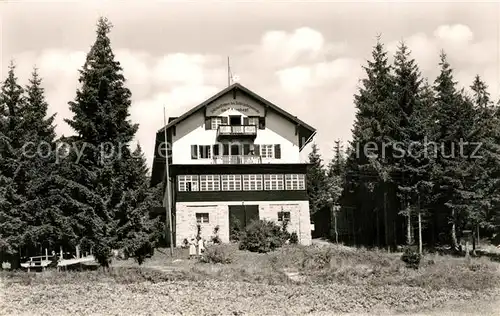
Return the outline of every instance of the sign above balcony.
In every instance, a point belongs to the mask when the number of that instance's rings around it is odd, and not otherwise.
[[[206,107],[206,116],[219,116],[229,111],[235,111],[247,116],[265,116],[264,112],[264,107],[250,98],[239,96],[234,100],[231,95],[225,95],[219,99],[214,101]]]

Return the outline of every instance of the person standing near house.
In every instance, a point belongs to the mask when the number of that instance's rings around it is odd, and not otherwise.
[[[196,256],[196,248],[195,239],[193,238],[191,238],[191,240],[189,244],[189,259],[191,259]]]
[[[203,238],[200,238],[198,241],[198,256],[202,256],[203,253],[205,248],[204,247],[204,242]]]

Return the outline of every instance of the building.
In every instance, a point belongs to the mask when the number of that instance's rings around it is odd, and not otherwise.
[[[223,242],[229,242],[231,230],[238,225],[245,226],[253,219],[267,219],[277,221],[289,221],[289,230],[297,233],[301,244],[311,244],[311,229],[309,203],[307,198],[305,177],[308,165],[300,162],[300,152],[314,137],[316,130],[307,124],[239,84],[235,83],[179,117],[169,119],[166,129],[167,142],[165,142],[165,128],[157,132],[151,184],[156,185],[165,180],[165,150],[169,156],[170,195],[174,240],[177,247],[185,240],[196,236],[198,223],[201,227],[201,233],[204,238],[212,237],[215,226],[219,226],[219,236]]]

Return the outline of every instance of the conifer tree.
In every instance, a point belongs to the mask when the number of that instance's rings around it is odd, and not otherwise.
[[[499,199],[500,155],[499,130],[500,122],[499,118],[495,116],[495,109],[486,85],[479,76],[476,76],[471,86],[473,93],[472,97],[476,114],[474,124],[474,128],[469,139],[471,145],[477,149],[472,160],[474,166],[473,187],[475,194],[474,208],[468,217],[468,226],[475,232],[475,236],[478,237],[480,228],[488,230],[492,229],[495,225],[493,220],[494,214],[494,208]]]
[[[22,164],[21,169],[24,174],[24,184],[18,185],[19,193],[26,198],[22,206],[25,212],[29,214],[28,227],[26,234],[26,243],[40,252],[40,246],[56,251],[64,244],[64,237],[67,231],[71,231],[71,226],[66,226],[68,222],[67,218],[62,215],[63,211],[54,206],[54,192],[50,190],[52,176],[58,173],[56,158],[55,128],[54,124],[55,114],[48,116],[48,105],[45,99],[42,81],[35,67],[26,90],[26,103],[23,113],[23,141],[25,145],[20,160]]]
[[[119,247],[122,248],[127,256],[135,258],[138,263],[142,264],[145,258],[153,253],[161,232],[158,228],[159,222],[158,218],[154,219],[150,218],[150,210],[156,206],[160,206],[161,198],[161,186],[153,188],[149,188],[149,180],[147,176],[147,167],[145,157],[139,144],[137,146],[129,162],[128,187],[122,201],[118,204],[116,218],[119,218],[117,233]]]
[[[401,111],[399,131],[399,151],[394,167],[399,175],[398,180],[400,197],[402,204],[402,210],[400,214],[406,215],[406,230],[407,244],[412,244],[414,235],[413,218],[421,212],[423,189],[429,190],[431,185],[429,181],[429,167],[431,163],[430,157],[426,152],[426,143],[429,135],[427,131],[427,125],[429,111],[425,109],[426,101],[424,93],[429,92],[422,87],[423,81],[420,72],[405,43],[401,43],[395,56],[395,83],[394,88],[396,101]],[[419,231],[419,236],[423,232]]]
[[[25,245],[24,243],[27,217],[20,206],[23,202],[23,198],[18,192],[18,188],[17,183],[21,175],[19,172],[20,167],[18,159],[22,145],[22,141],[18,136],[23,134],[22,129],[22,112],[24,107],[23,88],[18,84],[18,80],[15,74],[15,65],[11,61],[6,80],[2,83],[0,95],[0,251],[5,260],[9,260],[14,268],[19,268],[21,252]]]
[[[470,180],[469,147],[466,147],[464,152],[459,152],[460,144],[467,140],[474,122],[474,113],[471,101],[461,91],[457,91],[452,69],[446,58],[446,54],[442,51],[440,64],[441,70],[439,75],[435,81],[434,87],[436,94],[436,119],[437,129],[436,141],[440,146],[433,175],[433,180],[437,186],[436,203],[436,210],[441,216],[434,220],[440,222],[444,218],[448,218],[451,244],[454,249],[458,249],[458,241],[457,232],[459,233],[464,214],[467,214],[472,206],[471,200],[473,194],[469,189]]]
[[[115,216],[117,206],[122,200],[128,185],[125,180],[127,172],[127,162],[130,157],[129,143],[133,138],[138,128],[137,124],[133,124],[128,120],[129,114],[131,92],[125,87],[125,81],[120,64],[115,58],[108,35],[112,26],[106,18],[100,18],[97,25],[97,37],[88,54],[84,65],[80,73],[81,88],[77,90],[75,101],[69,103],[74,118],[65,120],[78,135],[66,140],[76,148],[83,149],[83,154],[77,163],[75,153],[70,156],[72,162],[69,167],[69,174],[65,177],[73,179],[75,191],[73,197],[78,208],[76,212],[82,223],[82,231],[85,242],[92,246],[97,260],[105,267],[109,265],[109,259],[112,249],[117,243],[116,228],[117,220]]]
[[[316,212],[320,211],[323,207],[327,206],[329,196],[328,195],[326,172],[323,163],[317,144],[313,142],[311,151],[308,157],[311,165],[308,170],[306,178],[307,186],[307,192],[308,194],[311,212],[311,216],[314,216]]]
[[[356,204],[356,220],[357,230],[361,235],[361,242],[375,241],[376,245],[381,245],[382,226],[384,233],[384,244],[389,245],[393,225],[390,223],[395,217],[389,213],[390,204],[395,204],[391,192],[394,185],[391,179],[392,171],[392,160],[395,137],[399,122],[398,118],[399,112],[393,97],[393,77],[391,67],[388,62],[387,53],[379,38],[372,52],[372,58],[364,68],[366,73],[366,78],[362,80],[362,84],[354,98],[355,105],[357,110],[353,132],[353,137],[351,154],[347,161],[347,169],[348,183],[351,193],[351,199]]]
[[[345,154],[343,151],[340,140],[335,141],[334,155],[327,168],[327,184],[329,200],[332,204],[333,209],[333,224],[332,222],[333,231],[330,235],[338,242],[339,220],[338,220],[341,211],[340,206],[340,201],[345,184]],[[343,226],[344,230],[350,230],[346,221],[339,224]]]

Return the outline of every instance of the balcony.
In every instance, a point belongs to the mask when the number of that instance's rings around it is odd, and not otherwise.
[[[214,164],[261,164],[262,160],[260,156],[250,155],[232,155],[230,156],[215,156],[213,160],[214,160]]]
[[[217,139],[228,138],[250,138],[254,139],[257,134],[257,126],[253,125],[219,125],[217,131]]]

